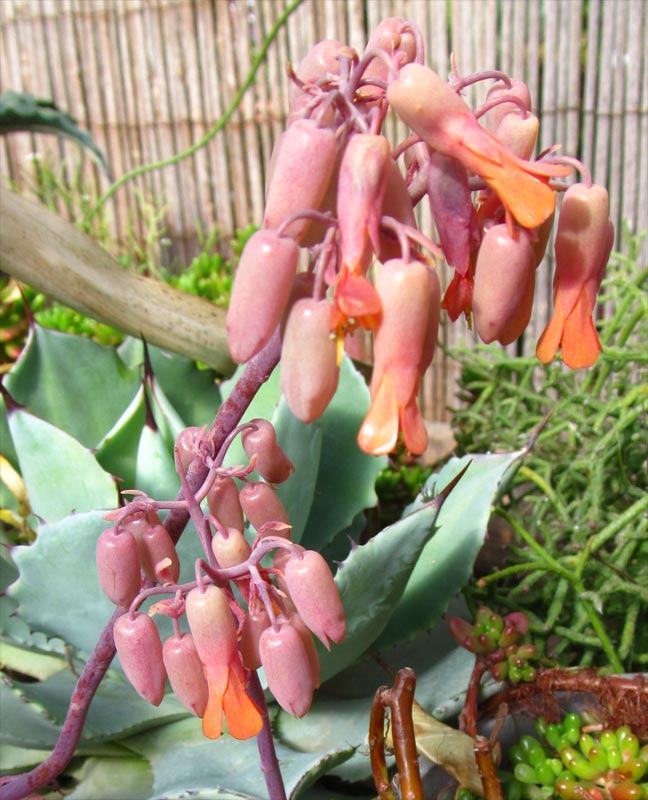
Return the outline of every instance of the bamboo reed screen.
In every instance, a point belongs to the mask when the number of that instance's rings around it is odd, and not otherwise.
[[[623,219],[632,233],[648,229],[648,3],[640,0],[304,0],[275,39],[256,78],[226,128],[192,156],[173,166],[145,174],[121,188],[106,205],[111,235],[124,242],[129,234],[147,242],[167,264],[182,266],[198,251],[200,234],[218,229],[225,250],[235,229],[262,220],[265,173],[272,147],[284,124],[288,94],[287,61],[296,62],[321,38],[336,38],[362,51],[369,32],[382,18],[397,15],[411,19],[422,28],[430,67],[447,74],[452,51],[462,73],[496,67],[528,82],[541,120],[540,149],[556,142],[591,166],[594,180],[609,187],[614,222],[620,232]],[[89,131],[107,158],[114,178],[141,164],[157,161],[190,148],[217,123],[249,71],[252,57],[289,0],[3,0],[0,4],[0,87],[52,99]],[[11,182],[28,183],[45,157],[68,184],[80,186],[91,196],[104,192],[111,181],[71,144],[41,135],[11,134],[0,145],[0,170]],[[454,393],[454,367],[439,353],[424,392],[426,415],[440,420]],[[537,304],[523,349],[532,348],[550,311],[551,268],[539,271]],[[442,340],[449,346],[473,338],[461,323],[443,327]],[[163,208],[164,236],[149,227],[152,207]],[[422,210],[422,226],[430,228],[429,212]],[[388,134],[398,136],[399,128],[392,120]]]

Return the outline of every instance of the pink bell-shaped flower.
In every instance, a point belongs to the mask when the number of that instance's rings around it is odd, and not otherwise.
[[[296,302],[290,313],[285,329],[280,366],[280,376],[281,386],[291,411],[302,422],[309,423],[321,416],[335,393],[339,377],[338,353],[336,339],[330,334],[331,316],[331,305],[325,300],[320,301],[303,299]]]
[[[544,363],[551,361],[560,346],[564,363],[574,369],[593,366],[602,348],[592,318],[598,290],[602,281],[614,238],[614,229],[609,217],[609,201],[606,189],[597,185],[587,186],[579,183],[572,186],[565,192],[560,213],[555,243],[556,264],[553,287],[554,303],[553,316],[539,340],[536,351],[538,358]]]
[[[141,586],[141,570],[137,544],[131,533],[126,530],[117,534],[112,527],[102,532],[97,540],[96,553],[96,563],[100,586],[109,599],[117,606],[128,607],[140,590]]]
[[[113,632],[115,646],[123,669],[129,681],[141,696],[156,707],[160,704],[164,695],[166,675],[163,659],[162,644],[156,623],[147,615],[142,613],[131,615],[127,613],[116,619]]]
[[[437,276],[420,262],[406,263],[398,258],[377,268],[376,285],[383,304],[383,318],[375,337],[374,350],[374,364],[371,386],[372,403],[359,432],[358,443],[364,451],[377,455],[391,452],[397,444],[398,430],[402,430],[406,446],[412,453],[422,453],[427,444],[427,432],[417,404],[417,396],[422,373],[432,359],[438,326],[439,289]]]
[[[179,635],[174,635],[165,640],[163,647],[163,658],[168,677],[174,692],[180,701],[193,715],[202,718],[206,709],[208,698],[208,688],[201,663],[191,634],[183,633]]]
[[[408,64],[402,69],[398,78],[390,84],[387,90],[387,99],[402,120],[432,148],[461,162],[466,169],[477,174],[495,191],[506,208],[522,226],[531,228],[541,225],[553,212],[555,205],[554,193],[548,184],[549,178],[569,175],[569,168],[558,165],[524,161],[509,151],[490,133],[481,126],[470,109],[448,83],[422,64]]]
[[[250,422],[256,426],[256,430],[249,428],[243,431],[241,439],[244,450],[249,458],[256,456],[256,470],[265,480],[271,483],[283,483],[294,471],[294,466],[278,443],[274,426],[266,419],[255,419]]]
[[[329,640],[338,644],[343,640],[346,633],[346,625],[343,607],[331,571],[323,557],[317,551],[307,550],[300,555],[293,555],[286,563],[284,572],[286,584],[291,600],[304,623],[322,642],[329,649]]]
[[[281,236],[274,230],[259,230],[247,241],[238,265],[232,291],[230,303],[226,319],[226,326],[230,351],[233,360],[237,363],[245,362],[259,351],[268,342],[280,321],[291,292],[291,288],[297,272],[299,249],[293,238]]]
[[[208,738],[215,739],[222,734],[223,714],[227,721],[228,732],[236,739],[245,739],[257,735],[261,730],[263,721],[259,710],[247,693],[244,668],[239,654],[236,625],[225,592],[212,584],[203,589],[199,588],[191,590],[186,597],[186,614],[197,652],[203,667],[208,687],[208,700],[203,719],[203,732]]]
[[[280,621],[276,628],[268,627],[262,632],[259,641],[259,653],[270,690],[281,707],[288,713],[298,718],[304,716],[310,707],[314,688],[310,662],[304,641],[297,630],[287,621]]]
[[[489,229],[484,236],[477,257],[472,309],[477,333],[486,344],[496,340],[505,345],[511,343],[520,336],[525,329],[531,316],[535,286],[535,258],[528,234],[518,228],[511,237],[507,225],[501,224]]]

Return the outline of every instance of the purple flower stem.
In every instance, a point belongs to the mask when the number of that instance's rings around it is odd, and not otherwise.
[[[8,782],[0,786],[0,800],[18,800],[54,781],[59,774],[64,770],[72,758],[80,739],[87,714],[94,695],[116,653],[113,636],[113,627],[116,619],[124,613],[124,609],[118,607],[104,629],[92,654],[81,674],[71,697],[69,707],[58,740],[50,756],[37,767],[28,772],[9,778]]]
[[[257,672],[252,671],[248,688],[248,694],[261,711],[263,719],[263,728],[257,736],[257,743],[261,767],[268,791],[269,800],[286,800],[286,793],[275,748],[269,716],[264,694]]]
[[[74,689],[59,738],[50,756],[37,767],[26,773],[1,779],[0,800],[21,800],[30,793],[52,782],[66,768],[73,756],[80,739],[91,701],[116,653],[113,635],[114,622],[125,611],[120,608],[115,611],[103,632]],[[281,342],[278,328],[269,342],[247,365],[228,398],[219,409],[207,436],[207,442],[216,455],[229,434],[238,424],[260,387],[269,377],[280,358]],[[254,672],[250,690],[256,692],[255,700],[264,710],[264,727],[258,738],[261,764],[270,793],[271,800],[285,800],[286,796],[272,737],[265,701],[258,677]],[[178,541],[189,519],[187,508],[173,508],[167,517],[166,526],[175,543]],[[195,459],[187,474],[188,489],[194,493],[201,487],[209,471],[203,460]],[[185,499],[182,490],[177,499]]]
[[[263,383],[268,379],[279,360],[281,347],[281,340],[277,329],[268,344],[255,356],[249,361],[227,400],[221,405],[209,430],[205,442],[216,456],[229,434],[237,425]],[[189,511],[182,509],[172,509],[166,519],[165,526],[174,542],[177,543],[189,519]],[[186,475],[189,490],[195,493],[201,488],[210,470],[201,459],[194,459]],[[185,498],[182,489],[178,496],[179,501]]]

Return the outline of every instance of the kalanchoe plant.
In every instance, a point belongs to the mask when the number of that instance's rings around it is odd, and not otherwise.
[[[402,518],[366,544],[354,544],[335,579],[320,549],[341,550],[349,531],[359,533],[358,503],[348,505],[349,516],[334,521],[314,548],[299,543],[307,520],[296,521],[304,497],[322,514],[335,514],[318,498],[317,474],[294,495],[289,515],[280,486],[305,474],[313,455],[325,450],[320,420],[332,406],[345,369],[344,347],[358,328],[373,332],[375,356],[370,405],[354,423],[362,452],[382,456],[402,442],[414,454],[423,452],[428,438],[417,400],[422,376],[433,359],[442,307],[454,318],[464,313],[484,340],[508,343],[521,334],[530,318],[535,268],[542,257],[561,184],[575,163],[550,150],[530,161],[537,131],[525,85],[494,72],[461,77],[455,66],[448,82],[425,66],[422,38],[413,23],[390,17],[375,30],[362,56],[339,42],[320,42],[291,74],[294,83],[286,132],[278,140],[272,160],[262,229],[251,236],[242,253],[226,320],[231,357],[245,366],[210,427],[177,426],[172,414],[152,413],[163,402],[148,368],[144,387],[101,444],[118,468],[129,467],[113,453],[133,417],[144,413],[143,443],[155,438],[156,458],[173,437],[175,473],[167,478],[175,499],[158,499],[138,452],[132,501],[102,516],[115,524],[98,536],[95,548],[98,582],[116,608],[83,670],[54,752],[41,767],[5,782],[0,799],[17,798],[55,778],[73,755],[90,703],[116,652],[131,686],[153,707],[163,702],[167,677],[181,705],[201,720],[204,737],[221,741],[224,730],[242,742],[255,736],[270,800],[286,798],[263,688],[256,670],[262,665],[270,692],[287,716],[304,717],[321,681],[350,667],[371,646],[386,648],[434,624],[470,573],[493,498],[525,451],[453,465],[444,485],[434,480]],[[606,194],[579,164],[584,183],[568,190],[557,238],[556,314],[538,347],[541,360],[549,360],[561,346],[565,363],[576,368],[593,363],[599,344],[590,318],[611,243]],[[478,656],[468,693],[464,726],[474,736],[476,691],[483,671],[514,681],[533,679],[534,647],[521,641],[528,627],[522,615],[500,617],[482,609],[474,628],[454,623],[460,643]],[[302,433],[309,452],[285,454],[268,419],[240,420],[280,360],[286,429]],[[448,495],[469,469],[467,496],[479,509],[479,522],[456,550],[458,507],[448,513],[447,538],[432,538],[436,517]],[[190,520],[203,550],[181,579],[180,538]],[[12,436],[27,442],[36,424],[5,392]],[[413,209],[427,194],[441,241],[434,243],[417,229]],[[470,82],[497,79],[483,108],[471,109],[460,94]],[[390,107],[412,133],[394,148],[381,131]],[[421,599],[438,559],[418,560],[429,544],[444,558],[439,594]],[[82,457],[100,476],[103,509],[116,505],[114,481],[85,450]],[[444,297],[430,259],[446,258],[456,273]],[[399,690],[382,698],[395,712],[414,691],[407,673]],[[347,436],[346,419],[357,410],[339,406],[334,428]],[[56,521],[68,520],[77,506],[55,507]],[[236,448],[244,450],[245,464],[228,460]],[[351,747],[325,756],[351,759]],[[344,474],[344,464],[332,464],[327,472]],[[341,444],[328,442],[334,462]],[[316,650],[313,634],[329,652]],[[305,435],[298,425],[315,422]]]

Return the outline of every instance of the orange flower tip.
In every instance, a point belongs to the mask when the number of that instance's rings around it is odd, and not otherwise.
[[[251,738],[259,734],[263,726],[263,719],[259,709],[247,693],[244,683],[242,667],[236,668],[230,669],[228,684],[223,699],[224,710],[228,733],[234,738],[241,740]]]
[[[212,683],[209,683],[209,696],[202,722],[202,728],[204,736],[210,739],[216,739],[220,737],[222,733],[222,720],[223,714],[222,701],[222,697]]]

